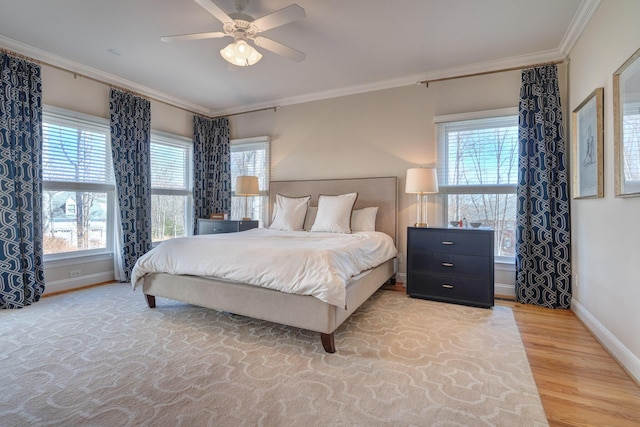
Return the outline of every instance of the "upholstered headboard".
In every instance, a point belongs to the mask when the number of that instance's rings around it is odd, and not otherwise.
[[[376,230],[384,232],[392,237],[397,246],[397,177],[374,177],[370,178],[336,179],[285,181],[271,181],[269,190],[270,194],[270,218],[272,213],[273,206],[277,194],[291,197],[295,197],[311,195],[311,206],[317,206],[318,200],[318,195],[339,195],[354,192],[359,193],[354,208],[355,209],[378,206],[378,211],[376,222]]]

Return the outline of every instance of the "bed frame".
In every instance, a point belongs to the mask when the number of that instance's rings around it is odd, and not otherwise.
[[[333,306],[311,296],[297,295],[241,283],[194,276],[179,276],[161,273],[145,276],[142,288],[150,309],[156,306],[155,296],[163,297],[191,304],[318,332],[324,349],[329,353],[335,353],[334,332],[351,314],[386,282],[395,280],[395,259],[391,259],[373,269],[356,277],[346,285],[346,308]],[[293,181],[271,181],[270,186],[270,207],[278,194],[291,197],[311,195],[311,206],[317,206],[318,194],[333,195],[357,192],[358,196],[354,209],[375,206],[379,207],[375,229],[389,234],[397,245],[397,177],[392,177],[372,178]]]

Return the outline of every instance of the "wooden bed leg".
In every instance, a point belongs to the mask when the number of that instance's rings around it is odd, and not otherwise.
[[[149,308],[155,308],[156,306],[155,296],[153,295],[149,295],[145,294],[145,297]]]
[[[335,347],[334,333],[329,334],[321,333],[321,340],[324,350],[328,353],[335,353],[336,350]]]

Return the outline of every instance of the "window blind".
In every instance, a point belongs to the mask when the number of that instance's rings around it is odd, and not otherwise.
[[[236,142],[232,141],[230,147],[231,156],[232,186],[232,194],[235,194],[235,177],[244,175],[253,176],[257,176],[259,180],[260,194],[268,194],[268,189],[270,178],[270,159],[269,138],[257,138],[249,142]]]
[[[73,117],[64,117],[55,112],[49,112],[45,110],[43,114],[43,180],[46,181],[103,184],[114,184],[111,155],[109,147],[109,124],[93,118],[84,118],[80,115]]]
[[[190,186],[189,173],[191,148],[183,144],[174,144],[152,138],[151,147],[151,184],[152,188],[158,188],[180,190],[188,190]]]
[[[447,191],[454,187],[468,187],[467,190],[476,190],[490,186],[504,186],[506,192],[511,192],[517,183],[518,171],[517,151],[518,137],[518,126],[517,115],[507,117],[487,118],[444,123],[438,123],[441,157],[439,163],[439,180],[441,184],[441,190]]]

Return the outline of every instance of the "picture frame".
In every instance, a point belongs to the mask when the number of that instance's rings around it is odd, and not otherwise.
[[[604,132],[603,118],[604,88],[596,88],[572,113],[572,142],[573,199],[585,198],[600,198],[604,197],[603,172]]]
[[[640,53],[640,48],[613,74],[614,122],[614,163],[615,197],[623,197],[640,196]]]

